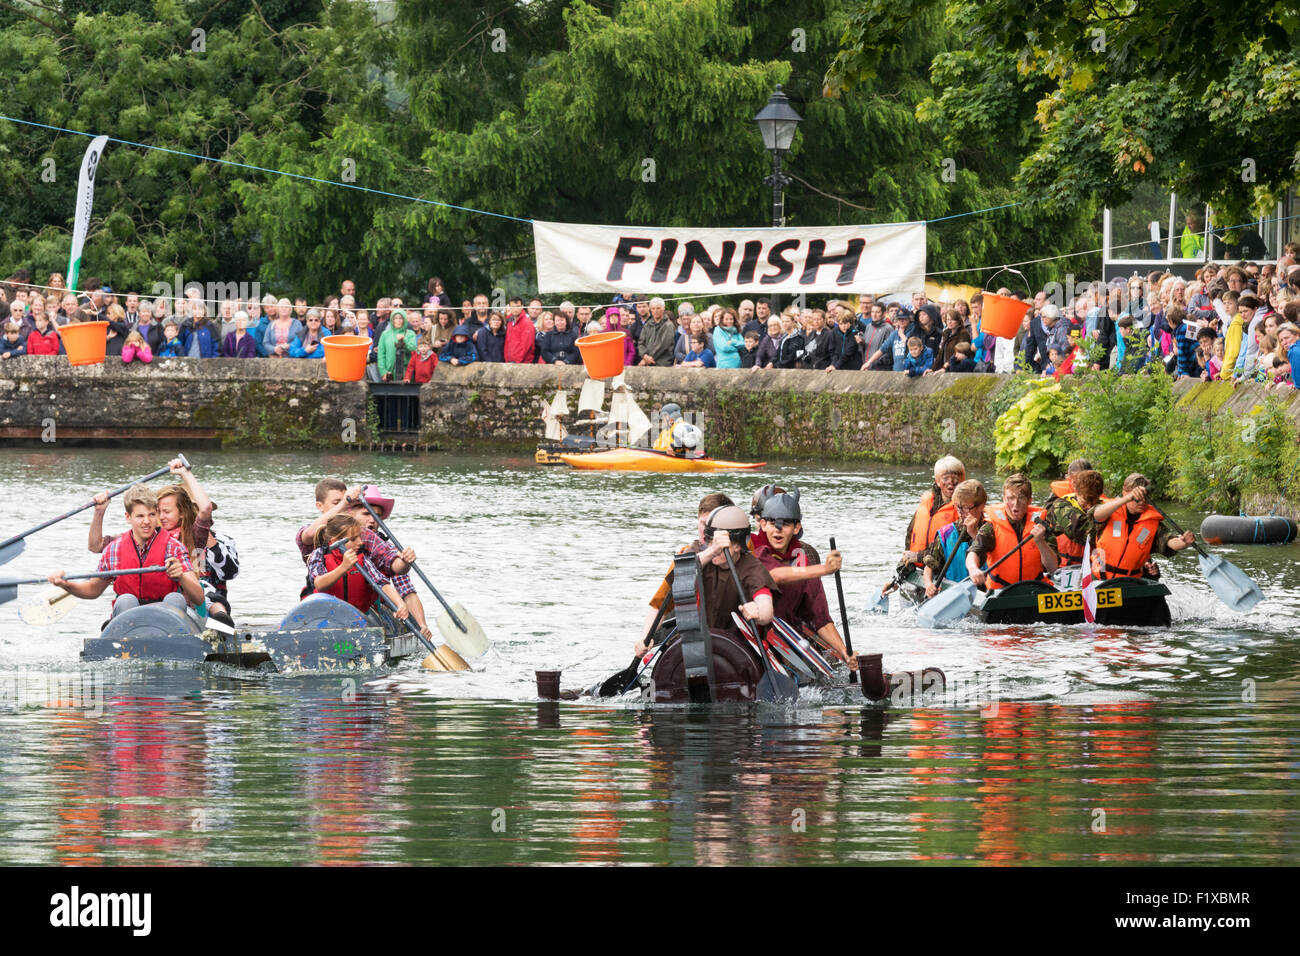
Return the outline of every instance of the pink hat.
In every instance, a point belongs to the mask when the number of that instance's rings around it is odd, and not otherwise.
[[[390,516],[395,503],[393,498],[382,495],[377,487],[370,485],[365,485],[362,490],[363,500],[370,505],[378,515],[381,520],[387,520]]]

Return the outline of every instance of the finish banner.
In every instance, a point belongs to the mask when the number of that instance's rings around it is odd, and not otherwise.
[[[658,295],[697,294],[836,292],[846,293],[869,292],[880,294],[921,291],[925,284],[926,226],[924,222],[804,228],[758,228],[702,229],[574,224],[533,221],[539,292],[598,292],[653,293]]]

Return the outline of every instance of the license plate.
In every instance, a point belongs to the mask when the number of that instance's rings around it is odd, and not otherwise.
[[[1054,613],[1082,611],[1084,607],[1082,591],[1044,592],[1037,596],[1038,608],[1039,613]],[[1122,606],[1122,590],[1118,588],[1096,590],[1096,605],[1098,609]]]

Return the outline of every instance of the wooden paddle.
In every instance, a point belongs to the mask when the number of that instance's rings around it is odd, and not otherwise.
[[[408,615],[402,621],[410,631],[426,648],[437,667],[428,666],[427,669],[460,670],[471,670],[470,665],[452,648],[445,645],[441,647],[436,646],[424,636]],[[359,560],[354,566],[359,572],[387,609],[395,614],[399,606],[385,593],[375,580],[366,570],[362,562]],[[344,538],[327,545],[327,550],[344,550],[348,540]],[[430,664],[426,658],[425,665]]]
[[[844,635],[845,648],[848,656],[853,656],[846,606],[840,570],[836,569],[834,575]],[[856,671],[850,670],[849,677],[849,682],[855,685],[858,681],[858,676]],[[830,537],[830,547],[832,551],[836,551],[836,544],[834,536]]]
[[[778,702],[792,701],[797,700],[798,692],[796,682],[787,675],[778,673],[769,663],[761,638],[750,624],[746,621],[749,630],[760,651],[759,658],[764,673],[758,684],[757,699]],[[743,603],[750,603],[750,598],[745,591],[739,576],[728,545],[723,551],[738,594]]]
[[[461,616],[450,606],[420,568],[413,562],[411,567],[444,608],[447,616],[438,618],[437,623],[446,643],[461,656],[476,658],[483,656],[492,646],[478,623],[463,607],[457,605]],[[395,548],[402,550],[400,543],[390,529],[365,499],[365,485],[360,501]],[[445,623],[455,624],[456,631],[451,630]]]
[[[922,604],[918,610],[918,622],[926,627],[937,627],[946,625],[965,616],[973,606],[977,591],[977,587],[969,577],[936,595]],[[1004,561],[1013,556],[1026,544],[1033,540],[1032,533],[1026,535],[1014,548],[983,571],[987,575]],[[956,546],[945,565],[944,574],[957,550]],[[1041,520],[1036,515],[1034,524],[1040,524]]]
[[[1192,544],[1198,551],[1198,563],[1203,575],[1221,601],[1236,613],[1250,610],[1263,599],[1263,593],[1255,581],[1239,568],[1217,555],[1211,555],[1194,539]],[[1166,522],[1179,534],[1185,533],[1173,519],[1161,514],[1161,520]]]
[[[6,564],[21,554],[25,548],[25,538],[33,534],[95,506],[96,502],[92,498],[90,502],[37,525],[22,533],[0,542],[0,565]],[[128,490],[136,484],[141,484],[170,473],[170,467],[164,467],[153,472],[108,493],[110,499]],[[181,462],[189,469],[190,465],[183,455],[177,455]]]

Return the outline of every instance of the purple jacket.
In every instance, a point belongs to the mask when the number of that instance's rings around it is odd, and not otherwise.
[[[227,357],[252,358],[257,356],[256,342],[251,332],[247,331],[236,347],[236,334],[233,330],[225,336],[223,354]]]

